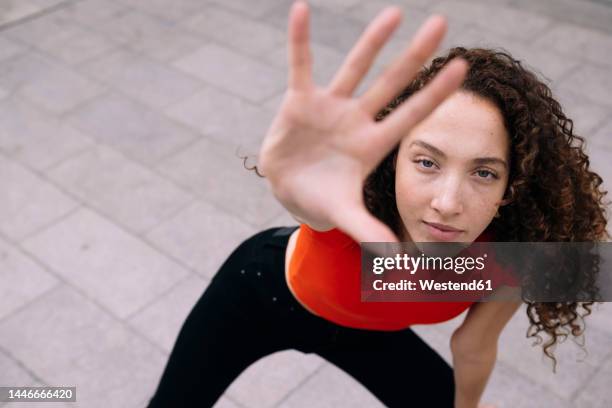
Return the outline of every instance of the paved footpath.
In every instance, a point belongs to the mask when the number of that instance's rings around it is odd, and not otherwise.
[[[182,321],[228,253],[247,236],[265,227],[295,224],[269,192],[264,181],[244,169],[238,155],[255,153],[282,95],[285,81],[285,29],[289,0],[0,0],[0,271],[0,385],[77,385],[78,404],[23,404],[29,407],[143,407],[156,385]],[[430,13],[442,12],[450,18],[450,31],[444,46],[459,45],[503,46],[543,75],[574,121],[577,132],[587,138],[592,165],[611,187],[612,169],[612,2],[608,0],[484,0],[444,1],[412,0],[399,3],[405,10],[405,22],[372,72],[378,72]],[[524,309],[517,313],[502,336],[497,365],[483,399],[507,407],[612,407],[612,305],[608,303],[587,320],[586,355],[569,340],[555,350],[561,365],[554,376],[539,346],[526,339],[527,321]],[[216,407],[378,407],[382,404],[352,378],[320,358],[289,350],[271,355],[250,366],[225,393]],[[316,79],[320,84],[328,80],[364,26],[388,2],[377,0],[311,0]],[[463,316],[441,325],[414,328],[448,360],[448,336]]]

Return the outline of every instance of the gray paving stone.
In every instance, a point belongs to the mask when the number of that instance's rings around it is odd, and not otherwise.
[[[262,104],[261,107],[272,112],[277,112],[279,109],[286,93],[282,92],[272,97]]]
[[[15,22],[30,15],[34,14],[40,11],[42,9],[29,1],[19,0],[4,0],[0,5],[0,26],[3,25]]]
[[[38,259],[70,283],[79,288],[91,298],[108,308],[114,315],[124,318],[150,302],[177,282],[186,276],[187,271],[174,262],[161,255],[153,249],[107,220],[89,210],[80,210],[52,227],[24,241],[23,246]]]
[[[5,30],[4,34],[10,38],[16,39],[32,46],[45,46],[47,42],[52,42],[57,38],[66,38],[72,35],[79,33],[81,27],[78,23],[64,15],[53,13],[49,13],[30,20],[25,24],[19,24]]]
[[[92,146],[91,139],[65,122],[33,106],[17,97],[0,100],[0,150],[9,157],[20,162],[33,169],[41,171],[78,152]]]
[[[123,44],[131,49],[145,54],[156,59],[163,61],[173,60],[191,52],[202,45],[201,39],[158,17],[150,15],[134,10],[129,10],[112,19],[107,19],[93,28],[112,39]]]
[[[518,9],[522,9],[515,4],[519,3],[523,0],[489,0],[485,3],[492,5],[510,6]],[[483,1],[481,0],[464,0],[462,1],[469,2],[479,4]]]
[[[337,71],[343,63],[345,56],[336,50],[328,46],[315,43],[311,43],[311,50],[313,58],[313,77],[316,84],[323,87],[328,85]],[[263,54],[261,57],[271,64],[281,69],[285,72],[285,77],[288,77],[288,56],[287,45],[283,43],[277,47],[271,52],[267,54]]]
[[[612,157],[612,150],[609,145],[609,143],[602,143],[601,139],[599,139],[587,144],[586,148],[590,163],[590,169],[600,175],[603,179],[603,183],[600,189],[608,192],[605,200],[608,204],[607,208],[608,220],[612,217],[612,208],[609,203],[612,203],[612,163],[609,158]],[[612,223],[608,222],[607,230],[612,237]]]
[[[346,54],[357,40],[365,27],[364,23],[349,16],[345,13],[331,11],[327,9],[311,6],[310,9],[310,38],[314,41],[334,48],[343,54]],[[271,13],[264,15],[263,20],[286,32],[288,20],[288,15],[291,3],[287,2],[276,8]]]
[[[29,386],[34,387],[45,386],[34,378],[35,374],[28,370],[22,363],[17,361],[12,357],[0,351],[0,379],[0,385],[5,386],[22,387]],[[68,408],[68,405],[61,403],[40,402],[42,403],[28,403],[28,408],[33,407],[31,408],[57,407]],[[14,404],[7,402],[0,402],[0,407],[12,407]]]
[[[178,68],[201,79],[209,84],[240,96],[252,102],[260,102],[284,89],[286,84],[285,73],[277,69],[215,44],[207,44],[191,54],[177,60],[173,65]]]
[[[120,2],[130,7],[136,8],[140,11],[160,17],[167,21],[175,23],[179,22],[197,13],[207,6],[207,2],[200,0],[175,0],[171,1],[163,0],[117,0]]]
[[[585,319],[586,321],[587,327],[593,326],[602,331],[612,335],[612,302],[605,302],[603,303],[597,303],[592,307],[593,313]]]
[[[612,152],[612,118],[603,124],[604,125],[599,128],[592,137],[591,140],[596,143],[605,147]]]
[[[0,320],[9,315],[32,300],[54,287],[58,283],[57,279],[14,246],[0,239],[0,280],[4,283],[0,288]],[[2,357],[0,353],[0,362]]]
[[[103,92],[103,88],[90,80],[69,69],[62,68],[58,68],[42,75],[33,81],[24,85],[19,93],[29,100],[47,110],[55,114],[62,114],[74,108],[81,103]]]
[[[557,24],[564,23],[572,24],[582,26],[591,29],[596,29],[607,33],[612,34],[612,27],[610,27],[610,21],[612,21],[612,10],[608,0],[589,0],[585,1],[565,0],[540,0],[536,2],[531,0],[511,0],[512,6],[531,13],[544,15],[555,20]]]
[[[163,223],[148,233],[147,238],[165,252],[180,260],[204,277],[210,279],[215,275],[222,264],[238,245],[256,232],[255,228],[241,221],[234,216],[203,202],[196,202],[172,218]]]
[[[607,360],[602,362],[601,369],[591,380],[584,384],[584,388],[579,391],[573,402],[573,406],[580,407],[605,408],[612,405],[612,394],[610,391],[610,384],[612,381],[612,355],[611,353]]]
[[[473,27],[469,27],[457,36],[455,41],[457,45],[473,47],[500,48],[509,52],[514,58],[522,61],[525,66],[538,74],[548,84],[552,83],[555,84],[572,71],[579,65],[579,61],[574,59],[569,59],[552,52],[548,48],[525,43],[499,34]]]
[[[85,104],[68,116],[68,121],[76,127],[99,141],[116,149],[144,163],[155,163],[163,157],[187,145],[198,137],[196,133],[172,122],[159,113],[137,102],[115,93],[107,93]]]
[[[211,87],[207,87],[185,100],[168,108],[166,112],[168,116],[198,131],[208,137],[229,145],[240,147],[243,153],[257,153],[262,142],[276,112],[268,109],[258,107],[240,98]]]
[[[39,49],[51,55],[55,58],[69,65],[75,65],[99,56],[117,47],[117,43],[97,33],[77,27],[73,30],[60,32],[59,34],[51,36],[44,41],[36,44]]]
[[[235,11],[239,12],[252,17],[260,17],[266,15],[276,8],[280,7],[283,2],[287,3],[290,0],[210,0],[211,3],[214,3]]]
[[[128,322],[140,332],[167,352],[171,351],[180,329],[185,320],[208,284],[208,281],[198,277],[193,276],[189,276],[170,290],[170,292],[157,297],[152,304],[148,305],[129,318]]]
[[[400,33],[414,32],[417,27],[432,13],[427,13],[427,9],[433,7],[435,3],[424,0],[408,1],[393,1],[376,0],[372,1],[363,1],[348,10],[346,14],[367,25],[380,13],[387,7],[392,6],[399,7],[402,11],[402,18],[400,26],[396,30],[394,37]]]
[[[381,0],[369,0],[367,1],[362,1],[358,4],[350,8],[348,11],[352,16],[358,9],[360,14],[366,11],[367,16],[369,14],[368,21],[379,11],[388,6],[392,5],[400,7],[404,10],[404,18],[409,20],[412,13],[418,11],[428,11],[434,7],[440,0],[393,0],[389,1]]]
[[[236,12],[229,11],[221,7],[210,5],[203,11],[186,20],[181,24],[187,29],[204,36],[228,47],[255,58],[273,49],[286,42],[286,35],[283,31],[264,23],[260,22]]]
[[[356,6],[363,0],[311,0],[308,2],[314,6],[331,10],[335,12],[342,12],[346,11],[351,8]]]
[[[26,46],[20,44],[7,38],[4,36],[0,36],[0,61],[2,61],[16,56],[22,54],[26,52]]]
[[[286,399],[281,402],[278,406],[280,408],[287,408],[313,406],[322,408],[355,407],[384,407],[384,405],[357,381],[335,366],[330,364],[325,364],[322,368],[305,382]]]
[[[237,158],[233,149],[212,141],[202,140],[184,151],[168,158],[159,164],[160,171],[173,179],[178,183],[187,187],[196,192],[206,201],[236,216],[241,220],[257,228],[272,219],[280,215],[284,209],[276,200],[267,185],[267,181],[260,178],[255,173],[244,168],[242,160]]]
[[[88,204],[135,233],[144,233],[178,211],[192,201],[192,196],[149,170],[104,147],[98,147],[65,161],[51,170],[48,175],[56,182]]]
[[[442,13],[449,17],[450,21],[457,20],[473,24],[483,29],[513,38],[515,38],[525,41],[529,41],[542,32],[554,22],[546,17],[526,12],[510,7],[498,4],[490,4],[486,2],[471,2],[448,0],[437,4],[431,8],[431,12]]]
[[[561,83],[561,88],[566,88],[581,94],[595,102],[608,107],[612,109],[612,100],[610,96],[612,93],[612,78],[609,74],[610,70],[605,68],[592,65],[582,65],[565,78]]]
[[[547,83],[554,85],[559,82],[575,69],[578,64],[577,62],[552,53],[544,49],[530,46],[521,47],[517,45],[511,49],[514,57],[519,59],[529,68],[540,76],[540,78],[545,78]],[[508,42],[504,44],[510,44]]]
[[[11,350],[14,356],[35,372],[47,383],[57,385],[72,385],[77,387],[77,403],[71,403],[70,407],[126,407],[133,406],[151,392],[166,359],[161,352],[114,320],[96,306],[66,286],[63,286],[50,292],[9,318],[0,322],[0,346]]]
[[[612,157],[612,150],[600,144],[600,143],[596,141],[590,144],[587,144],[586,149],[587,154],[590,160],[590,169],[600,175],[603,180],[602,189],[612,192],[612,162],[609,157]],[[608,201],[612,200],[611,194],[610,192],[606,198]]]
[[[561,105],[567,117],[574,121],[574,133],[584,136],[588,140],[594,138],[594,133],[610,116],[611,108],[606,106],[583,95],[575,88],[571,88],[559,86],[557,90],[553,89],[553,94],[557,99]]]
[[[612,66],[612,35],[599,31],[568,24],[558,24],[536,39],[536,44],[543,48],[545,47],[553,49],[559,53],[571,58],[583,61],[584,59],[595,62]]]
[[[567,408],[575,407],[568,400],[564,400],[548,390],[539,383],[527,379],[523,376],[504,363],[498,362],[495,367],[493,372],[482,395],[481,402],[486,403],[493,403],[500,407],[525,408],[532,408],[536,406],[544,406],[543,403],[550,407]],[[585,408],[588,406],[579,406]]]
[[[101,0],[83,0],[85,1],[71,2],[66,4],[59,10],[54,13],[56,16],[60,16],[80,24],[87,27],[93,27],[107,20],[119,17],[125,13],[128,7],[115,1]]]
[[[28,1],[45,9],[47,9],[60,5],[66,1],[67,0],[28,0]]]
[[[582,388],[584,383],[593,375],[601,363],[602,359],[609,355],[612,339],[610,335],[599,330],[595,327],[589,326],[585,332],[585,345],[588,355],[569,338],[565,342],[558,344],[553,352],[558,361],[556,374],[552,372],[552,363],[543,353],[542,345],[535,344],[536,338],[526,338],[529,322],[525,313],[527,307],[523,306],[510,321],[501,336],[499,344],[498,360],[518,371],[523,378],[546,387],[548,391],[564,399],[569,400],[573,394]],[[544,342],[549,337],[542,335]]]
[[[274,407],[303,381],[326,362],[316,355],[304,354],[294,350],[284,350],[262,358],[250,366],[231,384],[225,393],[233,400],[245,406],[268,407]]]
[[[0,367],[2,386],[26,386],[26,384],[31,384],[35,382],[35,379],[17,362],[11,357],[0,351]],[[0,406],[5,406],[5,403],[0,402]]]
[[[180,71],[161,63],[124,49],[120,49],[95,60],[88,62],[78,68],[89,76],[101,81],[110,87],[117,89],[128,95],[153,108],[160,109],[177,102],[197,92],[203,85],[199,80]]]
[[[11,240],[18,241],[44,227],[50,224],[74,210],[79,204],[61,192],[54,186],[25,169],[20,165],[0,156],[0,183],[3,187],[2,199],[0,201],[0,231]]]
[[[226,397],[222,396],[213,407],[214,408],[240,408],[240,407]]]
[[[0,86],[9,92],[16,92],[25,84],[36,81],[38,79],[53,74],[57,75],[61,68],[58,64],[54,62],[48,57],[36,51],[32,51],[0,61]]]

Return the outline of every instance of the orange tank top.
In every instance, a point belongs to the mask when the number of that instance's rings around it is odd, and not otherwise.
[[[300,224],[300,230],[290,262],[287,278],[295,296],[310,310],[320,316],[339,325],[353,328],[388,331],[400,330],[415,324],[432,324],[452,319],[470,307],[474,302],[470,301],[456,302],[361,302],[361,254],[359,244],[350,237],[337,228],[324,232],[314,230],[305,224]],[[492,241],[492,234],[487,229],[476,241]]]

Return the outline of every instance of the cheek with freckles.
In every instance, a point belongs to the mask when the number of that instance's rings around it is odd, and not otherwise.
[[[471,241],[476,240],[481,233],[487,228],[494,219],[495,216],[501,203],[501,199],[497,198],[497,194],[491,194],[491,196],[486,196],[478,198],[475,197],[467,208],[466,218],[469,226],[470,226],[469,237]]]
[[[476,237],[490,224],[494,217],[497,211],[497,208],[494,200],[485,200],[473,203],[469,211],[468,217],[470,225],[474,226]]]

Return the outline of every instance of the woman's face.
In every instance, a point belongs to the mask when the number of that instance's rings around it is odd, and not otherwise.
[[[502,114],[492,102],[465,91],[458,91],[452,95],[402,140],[396,162],[396,195],[397,205],[404,229],[402,239],[406,241],[425,242],[447,241],[472,243],[489,225],[502,202],[509,175],[509,137],[504,125]],[[443,224],[438,229],[430,223]]]

